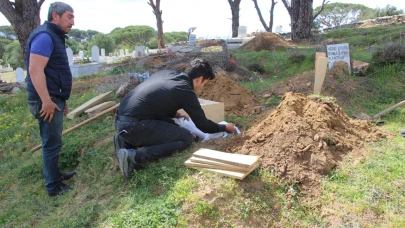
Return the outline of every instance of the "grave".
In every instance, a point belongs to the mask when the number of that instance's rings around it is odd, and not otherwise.
[[[92,61],[95,62],[99,62],[99,52],[100,54],[99,47],[97,46],[93,46],[92,49]]]
[[[135,57],[144,57],[145,55],[145,46],[135,46]]]
[[[67,57],[68,55],[69,66],[72,66],[74,63],[73,56],[73,52],[71,48],[69,46],[67,49],[66,47]]]
[[[16,70],[16,82],[25,82],[24,70],[22,68],[18,67]]]
[[[98,72],[102,64],[97,62],[88,63],[80,64],[74,64],[73,55],[73,51],[69,48],[66,49],[66,50],[68,57],[70,69],[73,77],[79,77],[80,75],[84,76],[94,74]],[[98,52],[99,54],[99,49],[97,46],[93,46],[92,49],[92,60],[95,61],[99,61],[99,57]],[[81,60],[83,60],[84,56],[84,55],[83,51],[80,51],[79,54]]]

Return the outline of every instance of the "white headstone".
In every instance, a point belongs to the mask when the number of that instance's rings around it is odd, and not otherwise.
[[[71,48],[69,46],[67,49],[66,47],[67,57],[68,55],[69,66],[72,66],[74,62],[73,59],[73,52]]]
[[[145,46],[135,46],[135,56],[138,57],[144,57],[145,55]]]
[[[125,55],[127,56],[131,55],[130,54],[128,49],[125,49]]]
[[[84,52],[83,51],[79,51],[79,55],[80,59],[84,59]]]
[[[124,56],[124,50],[122,49],[118,50],[120,51],[120,56]]]
[[[328,65],[329,68],[332,68],[335,61],[343,61],[347,63],[348,65],[348,69],[350,74],[351,72],[350,55],[349,48],[349,44],[347,43],[341,43],[343,44],[339,44],[327,45]]]
[[[238,29],[238,38],[246,38],[247,32],[247,27],[245,26],[239,26]]]
[[[99,55],[100,51],[98,46],[93,46],[92,49],[92,61],[95,62],[99,62]]]
[[[190,34],[189,39],[189,46],[194,46],[194,44],[196,40],[196,34]]]
[[[105,57],[105,49],[103,47],[101,50],[101,56],[104,57]]]
[[[25,81],[24,70],[22,68],[18,67],[16,70],[16,82],[23,82]]]

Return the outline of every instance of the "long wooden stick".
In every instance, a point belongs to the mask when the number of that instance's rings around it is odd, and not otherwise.
[[[372,117],[371,120],[373,120],[377,119],[383,115],[401,106],[405,104],[405,100],[403,101],[398,103],[392,106],[385,110],[384,110],[377,114]]]
[[[119,103],[115,105],[90,118],[68,129],[62,132],[62,136],[65,135],[70,132],[77,129],[90,122],[107,113],[117,108],[119,108],[118,107],[120,103]],[[39,145],[35,147],[30,150],[31,152],[35,152],[36,151],[42,147],[42,144]]]

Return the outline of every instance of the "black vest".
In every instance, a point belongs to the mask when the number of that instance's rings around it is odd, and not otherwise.
[[[48,91],[50,95],[55,95],[60,97],[65,100],[69,99],[71,91],[72,85],[72,75],[70,69],[65,45],[65,41],[66,37],[57,25],[46,21],[44,23],[33,31],[28,39],[25,50],[25,54],[27,74],[27,90],[30,92],[37,93],[34,87],[29,74],[29,60],[31,44],[33,39],[39,34],[44,32],[50,35],[54,46],[54,49],[44,70],[46,78],[46,82]]]

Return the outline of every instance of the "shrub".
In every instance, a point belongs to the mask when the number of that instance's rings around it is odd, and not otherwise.
[[[305,54],[295,49],[292,50],[287,53],[287,58],[290,63],[297,64],[302,63],[305,59]]]
[[[404,63],[405,61],[405,45],[400,43],[388,43],[388,44],[379,48],[373,53],[372,57],[372,61],[377,64],[381,65],[385,65],[395,63]]]

